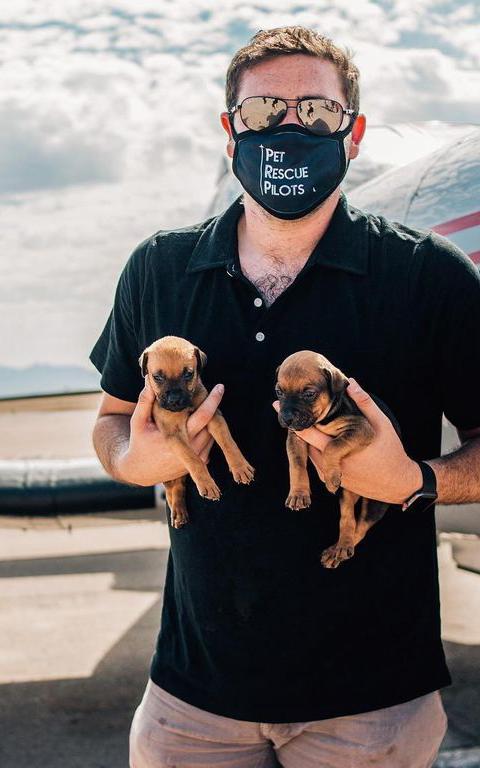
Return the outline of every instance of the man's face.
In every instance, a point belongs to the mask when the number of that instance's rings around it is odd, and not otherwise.
[[[279,56],[269,61],[263,61],[243,73],[237,95],[237,105],[245,98],[251,96],[274,96],[286,99],[296,99],[308,96],[322,96],[339,102],[343,107],[347,108],[346,100],[337,70],[332,62],[304,54]],[[352,133],[348,134],[344,140],[346,157],[352,159],[357,156],[359,149],[358,145],[363,135],[363,131],[355,135],[356,143],[352,142]],[[228,157],[233,157],[234,145],[227,112],[222,112],[220,117],[223,126],[229,136],[227,151]],[[289,109],[280,124],[293,123],[301,124],[296,113],[295,104],[289,102]],[[234,115],[234,126],[239,133],[248,130],[241,119],[238,109]],[[348,116],[345,116],[341,128],[348,126]]]

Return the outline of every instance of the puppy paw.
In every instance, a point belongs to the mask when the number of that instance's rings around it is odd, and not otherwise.
[[[309,507],[311,503],[311,498],[309,490],[298,490],[292,489],[289,494],[285,502],[285,506],[293,510],[298,510]]]
[[[341,478],[342,476],[340,470],[334,470],[325,475],[325,484],[328,491],[332,493],[336,493],[341,483]]]
[[[220,499],[221,494],[220,490],[213,479],[211,478],[203,482],[198,483],[197,486],[198,491],[201,496],[210,500],[217,501]]]
[[[321,559],[322,565],[327,568],[336,568],[342,562],[350,558],[354,555],[354,545],[343,546],[338,543],[327,548],[322,552]]]
[[[177,528],[181,527],[188,522],[188,515],[186,507],[175,507],[171,509],[171,523],[172,527]]]
[[[246,461],[241,464],[229,467],[235,481],[235,482],[245,484],[249,484],[254,478],[255,469]]]

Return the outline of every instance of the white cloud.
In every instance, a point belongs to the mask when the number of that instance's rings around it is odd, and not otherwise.
[[[478,14],[472,2],[440,2],[436,0],[355,0],[302,0],[225,0],[215,7],[210,0],[68,0],[13,0],[0,4],[0,65],[3,71],[0,98],[0,206],[4,244],[0,258],[1,293],[9,309],[0,320],[6,321],[14,303],[20,319],[14,338],[1,339],[0,364],[25,363],[22,341],[33,327],[43,327],[51,349],[65,361],[85,364],[85,354],[111,299],[113,282],[133,245],[155,230],[201,219],[215,183],[226,140],[218,115],[224,108],[224,79],[231,56],[258,30],[291,23],[309,26],[354,50],[361,73],[361,101],[370,123],[409,120],[479,121],[480,108],[473,95],[479,92]],[[53,353],[41,348],[36,359],[51,360]],[[19,310],[19,301],[27,302],[28,312]]]
[[[462,122],[480,122],[480,111],[478,101],[472,98],[473,93],[478,92],[480,85],[479,73],[460,68],[457,62],[437,49],[426,49],[406,50],[398,48],[385,48],[379,53],[375,45],[362,44],[358,48],[357,62],[361,72],[362,96],[362,106],[371,120],[378,122],[392,122],[406,120],[438,120]]]

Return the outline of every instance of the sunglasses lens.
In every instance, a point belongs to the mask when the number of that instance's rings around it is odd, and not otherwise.
[[[287,110],[286,103],[282,100],[271,97],[248,97],[242,103],[240,110],[242,120],[249,130],[262,130],[277,125],[283,118]]]
[[[306,99],[298,103],[298,109],[299,117],[306,127],[316,134],[323,135],[331,134],[339,129],[341,125],[343,117],[343,113],[342,106],[335,101],[327,99]]]

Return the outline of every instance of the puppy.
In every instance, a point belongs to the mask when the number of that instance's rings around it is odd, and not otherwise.
[[[285,503],[287,507],[297,510],[310,506],[311,501],[309,477],[307,472],[308,444],[291,430],[300,431],[314,425],[332,438],[323,451],[323,472],[327,489],[334,494],[341,486],[341,460],[349,454],[367,446],[374,438],[373,428],[355,403],[345,391],[349,383],[348,378],[325,357],[313,351],[299,351],[286,358],[277,370],[277,380],[275,389],[280,405],[278,417],[280,425],[288,429],[286,445],[289,463],[290,491]],[[326,568],[335,568],[343,561],[353,556],[355,547],[373,525],[382,518],[389,504],[364,498],[342,487],[340,494],[340,524],[338,541],[323,551],[321,561]],[[356,521],[354,507],[361,497],[361,513]],[[395,429],[399,434],[399,427],[392,418]]]
[[[200,378],[200,372],[207,362],[205,353],[185,339],[173,336],[166,336],[155,341],[142,352],[139,361],[143,376],[148,378],[155,395],[152,411],[152,416],[158,428],[166,437],[171,448],[183,461],[201,496],[214,500],[220,499],[220,491],[210,474],[206,465],[190,446],[186,424],[188,417],[206,398],[208,393]],[[236,483],[250,483],[254,476],[254,469],[246,460],[232,437],[226,422],[218,408],[206,427],[223,452]],[[186,475],[164,483],[168,505],[171,511],[171,525],[178,529],[189,520],[185,499]]]

